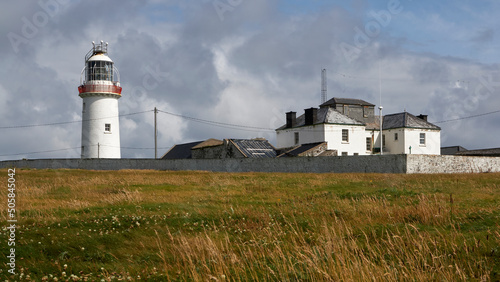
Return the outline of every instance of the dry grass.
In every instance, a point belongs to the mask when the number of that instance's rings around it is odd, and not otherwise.
[[[18,170],[16,174],[18,209],[21,213],[18,268],[23,274],[14,280],[52,279],[91,280],[147,279],[173,281],[237,281],[241,280],[318,281],[427,281],[431,280],[460,281],[466,280],[493,281],[500,279],[500,174],[452,175],[318,174],[290,174],[128,171],[107,172],[68,170]],[[0,191],[0,197],[6,199],[6,191]],[[6,215],[3,209],[1,215],[5,221]],[[8,250],[3,244],[0,250]]]

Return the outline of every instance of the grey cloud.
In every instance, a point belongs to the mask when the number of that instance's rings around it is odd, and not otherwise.
[[[210,1],[72,1],[15,55],[8,40],[0,40],[0,96],[8,102],[0,116],[6,125],[66,121],[78,119],[81,111],[81,101],[76,90],[85,53],[91,48],[90,41],[103,39],[110,42],[110,54],[121,74],[123,96],[119,101],[121,114],[149,110],[156,106],[184,115],[223,122],[272,128],[271,120],[283,118],[284,112],[291,109],[301,113],[304,108],[319,105],[320,71],[323,67],[329,70],[329,97],[339,96],[365,99],[373,103],[378,103],[378,62],[385,62],[385,76],[403,79],[384,82],[384,113],[400,111],[406,106],[412,114],[425,109],[434,119],[444,120],[455,115],[444,110],[468,98],[468,91],[451,87],[442,81],[455,81],[470,69],[479,68],[483,74],[493,71],[495,67],[478,65],[469,61],[426,54],[413,53],[404,49],[405,42],[393,39],[384,31],[367,46],[358,60],[348,63],[338,49],[341,42],[352,44],[355,26],[363,26],[362,15],[331,5],[325,6],[324,10],[309,14],[289,15],[279,11],[280,1],[246,0],[220,18]],[[76,123],[67,125],[2,131],[1,148],[0,155],[6,153],[39,151],[80,146],[80,125]],[[260,136],[273,140],[273,132],[251,132],[211,126],[158,114],[161,120],[182,123],[187,129],[172,128],[173,124],[163,123],[160,129],[160,147],[169,146],[173,142],[185,142],[210,138],[248,138]],[[147,148],[153,146],[153,113],[123,117],[120,122],[137,125],[122,128],[122,147]],[[487,118],[443,126],[443,135],[451,145],[457,140],[467,147],[479,147],[490,143],[460,137],[463,131],[485,136],[498,117]],[[31,17],[40,8],[35,4],[16,6],[1,4],[13,13],[2,13],[0,32],[6,37],[6,22],[20,22],[21,17]],[[237,38],[242,44],[224,54],[230,68],[240,77],[224,79],[214,61],[216,51]],[[479,103],[473,112],[460,103],[456,107],[457,117],[491,110],[486,105],[499,105],[498,98],[491,96],[490,100]],[[123,149],[122,157],[152,157],[152,150]],[[78,157],[79,149],[38,155],[32,157]],[[161,19],[161,12],[170,5],[177,5],[176,19]],[[489,41],[495,34],[485,30],[475,39]],[[153,15],[159,19],[148,19],[144,12],[158,7],[159,11]],[[232,87],[243,82],[244,92]]]
[[[491,28],[487,28],[477,32],[477,34],[471,38],[471,41],[477,43],[483,43],[492,42],[494,39],[495,35],[495,31]]]

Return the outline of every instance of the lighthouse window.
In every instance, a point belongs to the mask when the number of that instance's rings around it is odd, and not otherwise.
[[[105,132],[111,132],[111,124],[105,124]]]
[[[95,80],[100,80],[113,81],[113,63],[111,62],[99,61],[89,61],[87,64],[87,79],[88,81]]]

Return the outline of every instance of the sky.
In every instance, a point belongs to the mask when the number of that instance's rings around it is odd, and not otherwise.
[[[500,39],[495,28],[500,26],[500,2],[491,0],[478,1],[342,0],[139,0],[132,1],[60,0],[21,1],[8,0],[0,2],[0,160],[51,158],[76,158],[80,156],[82,99],[77,95],[85,56],[92,47],[92,41],[109,43],[109,54],[120,74],[122,97],[119,101],[122,158],[154,158],[154,107],[158,108],[158,155],[162,155],[174,144],[217,138],[265,138],[276,144],[275,129],[285,123],[285,112],[292,111],[302,114],[305,108],[316,107],[321,103],[321,69],[327,69],[328,98],[337,97],[362,99],[384,108],[384,115],[406,111],[415,115],[428,114],[430,121],[441,127],[442,146],[460,145],[468,149],[500,147],[500,52]]]

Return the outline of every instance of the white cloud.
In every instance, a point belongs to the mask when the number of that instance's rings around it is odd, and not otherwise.
[[[121,74],[123,97],[119,100],[120,114],[149,112],[121,117],[121,146],[133,148],[151,148],[153,144],[153,108],[202,119],[251,126],[276,128],[284,122],[285,112],[293,110],[301,114],[305,108],[320,104],[320,73],[322,68],[328,68],[328,96],[360,98],[379,104],[379,64],[381,69],[383,103],[385,113],[401,112],[405,109],[415,114],[428,113],[431,120],[443,120],[494,111],[500,103],[498,95],[476,95],[474,91],[482,82],[479,78],[498,73],[497,39],[491,30],[498,24],[498,17],[490,7],[464,5],[446,10],[440,5],[425,1],[405,5],[405,11],[394,17],[389,25],[364,48],[357,59],[349,63],[338,50],[341,42],[352,44],[356,26],[363,28],[368,2],[359,1],[358,9],[347,10],[329,2],[322,3],[322,9],[308,9],[292,14],[295,9],[284,9],[285,1],[244,1],[220,19],[210,2],[162,1],[143,1],[128,2],[114,1],[70,1],[15,53],[9,40],[0,41],[0,115],[3,126],[79,120],[82,106],[77,91],[85,53],[90,49],[92,39],[109,41],[110,54]],[[0,155],[21,152],[32,152],[79,147],[81,123],[63,125],[2,130],[0,144]],[[199,123],[165,114],[159,114],[159,147],[167,147],[173,144],[211,138],[250,138],[260,135],[274,141],[274,132],[258,132],[232,129]],[[499,146],[492,126],[499,120],[498,114],[443,125],[443,145],[463,145],[471,148]],[[36,2],[12,5],[8,2],[0,4],[0,30],[4,40],[9,32],[22,33],[23,17],[30,18],[40,9]],[[29,157],[79,157],[79,149],[37,154]],[[122,150],[123,157],[152,157],[152,150]],[[450,17],[455,13],[471,13],[471,19],[459,19]],[[22,156],[0,156],[0,159],[18,158]],[[492,136],[487,138],[476,138],[472,136]],[[477,42],[480,38],[482,42],[479,50]],[[302,5],[312,5],[307,0]]]

